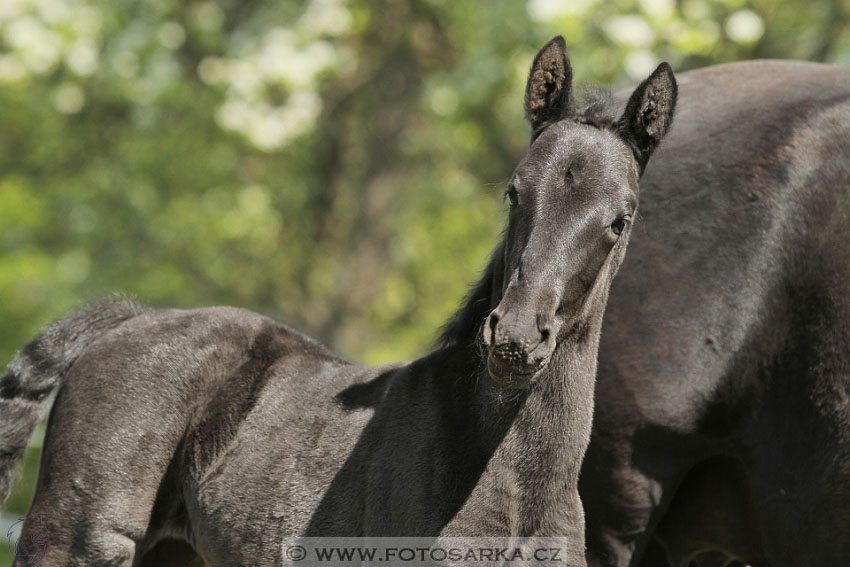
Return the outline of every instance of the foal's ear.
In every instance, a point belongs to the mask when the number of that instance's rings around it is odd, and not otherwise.
[[[671,127],[677,98],[677,84],[672,70],[667,62],[660,64],[654,72],[635,89],[628,102],[624,113],[617,122],[617,129],[620,135],[631,147],[642,173],[651,155]]]
[[[572,70],[567,56],[565,40],[561,35],[554,38],[541,49],[535,58],[530,71],[525,93],[525,114],[531,125],[533,139],[538,133],[542,126],[549,122],[555,121],[574,112],[575,106],[572,90]]]

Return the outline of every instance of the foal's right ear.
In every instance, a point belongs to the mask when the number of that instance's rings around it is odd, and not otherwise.
[[[533,140],[544,125],[556,121],[573,113],[575,109],[575,104],[572,91],[572,70],[567,56],[565,40],[560,34],[554,38],[541,49],[535,58],[530,71],[525,93],[525,114],[531,125],[532,131]]]

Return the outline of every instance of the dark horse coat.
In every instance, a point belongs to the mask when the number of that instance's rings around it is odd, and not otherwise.
[[[147,309],[129,301],[96,305],[54,325],[24,348],[0,382],[0,493],[7,485],[14,459],[22,451],[48,393],[62,380],[49,421],[36,494],[22,537],[48,543],[38,561],[41,566],[101,566],[160,565],[164,555],[154,547],[164,538],[186,540],[211,565],[277,565],[284,561],[282,542],[288,536],[481,536],[566,538],[561,559],[571,566],[585,565],[583,515],[577,489],[579,468],[590,434],[597,347],[608,289],[623,256],[638,201],[638,177],[672,121],[677,89],[670,66],[663,64],[637,88],[621,114],[603,98],[578,108],[572,94],[572,74],[562,38],[555,38],[534,59],[526,90],[525,111],[532,127],[532,144],[506,189],[510,210],[505,234],[479,284],[448,327],[439,350],[413,363],[368,368],[346,361],[306,337],[257,314],[229,307],[189,311]]]
[[[681,74],[676,124],[642,178],[641,213],[620,278],[613,284],[602,332],[592,438],[582,470],[580,490],[586,513],[589,564],[599,566],[638,565],[660,522],[658,538],[667,551],[682,550],[683,537],[692,541],[688,553],[717,547],[756,566],[850,566],[850,69],[797,62],[760,61],[719,66]],[[705,495],[717,494],[710,509],[701,514],[692,508],[713,500]],[[688,564],[685,552],[673,553],[676,567]],[[663,517],[675,495],[674,518]],[[701,519],[674,526],[685,517]]]

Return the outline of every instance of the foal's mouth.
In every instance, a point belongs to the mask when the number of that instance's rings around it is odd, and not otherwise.
[[[487,368],[491,378],[499,385],[507,388],[516,389],[523,389],[531,387],[536,381],[543,369],[548,363],[548,358],[541,360],[534,368],[521,370],[504,364],[498,361],[491,353],[487,359]]]

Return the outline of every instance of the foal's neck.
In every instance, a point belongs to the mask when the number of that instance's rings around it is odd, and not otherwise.
[[[601,314],[569,333],[557,346],[550,363],[531,388],[524,390],[508,390],[497,384],[482,369],[470,409],[476,417],[473,424],[480,447],[490,457],[476,487],[444,534],[474,533],[470,526],[480,525],[482,516],[490,518],[489,534],[532,536],[563,536],[572,533],[574,526],[569,525],[578,506],[576,486],[581,462],[589,440]]]

